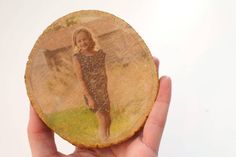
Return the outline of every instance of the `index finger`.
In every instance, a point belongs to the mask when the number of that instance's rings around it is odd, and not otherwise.
[[[166,120],[169,107],[170,100],[171,96],[171,80],[170,78],[165,76],[160,79],[160,87],[157,99],[153,106],[152,111],[151,111],[144,127],[143,133],[143,137],[142,139],[143,143],[150,147],[150,148],[156,152],[159,148],[160,143]]]

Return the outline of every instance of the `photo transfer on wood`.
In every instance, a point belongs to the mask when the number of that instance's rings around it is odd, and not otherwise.
[[[158,87],[158,79],[157,70],[150,52],[144,42],[131,26],[119,18],[111,14],[94,10],[84,10],[69,14],[57,20],[46,29],[39,38],[31,51],[27,65],[25,77],[27,91],[32,106],[46,125],[63,138],[76,146],[83,146],[88,148],[105,147],[122,142],[134,135],[143,125],[153,105],[157,95]]]

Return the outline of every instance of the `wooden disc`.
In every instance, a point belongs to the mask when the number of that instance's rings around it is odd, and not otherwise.
[[[158,77],[156,67],[150,52],[144,42],[131,26],[119,18],[111,14],[94,10],[85,10],[72,13],[57,20],[53,23],[44,31],[35,44],[30,54],[27,64],[25,78],[28,95],[33,107],[45,124],[64,139],[77,146],[83,146],[88,148],[105,147],[122,142],[135,134],[143,125],[153,105],[157,95],[158,87]]]

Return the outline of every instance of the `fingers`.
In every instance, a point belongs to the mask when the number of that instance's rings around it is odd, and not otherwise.
[[[144,127],[143,133],[143,137],[142,139],[143,143],[150,147],[150,148],[156,152],[159,148],[161,138],[164,128],[167,116],[169,106],[171,95],[171,79],[165,76],[160,79],[160,86],[159,91],[156,102],[155,102],[151,112],[150,113],[148,118]]]
[[[158,73],[159,67],[159,60],[155,57],[153,57],[154,62],[156,66],[157,71]]]
[[[54,139],[54,135],[52,131],[41,121],[36,113],[32,107],[31,105],[30,107],[30,117],[28,125],[28,136],[32,154],[32,157],[39,157],[52,156],[58,153],[57,152],[57,151]]]
[[[96,151],[96,150],[89,149],[85,148],[79,148],[77,146],[73,154],[70,155],[77,157],[78,156],[79,157],[83,157],[81,156],[86,157],[97,157],[98,155]]]

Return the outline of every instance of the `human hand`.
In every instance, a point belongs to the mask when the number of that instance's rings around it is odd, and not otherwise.
[[[89,149],[75,148],[75,151],[69,155],[65,155],[61,153],[57,150],[54,138],[54,133],[40,120],[38,116],[35,112],[31,106],[30,111],[30,117],[28,127],[28,136],[32,154],[32,157],[156,157],[158,154],[159,147],[167,116],[170,101],[171,93],[171,82],[170,78],[166,77],[161,77],[160,81],[158,97],[154,104],[152,109],[146,122],[143,129],[133,137],[127,141],[120,144],[116,145],[106,148],[98,149]],[[158,68],[158,62],[155,58],[154,60]]]
[[[95,108],[95,103],[94,99],[90,96],[86,95],[88,96],[84,96],[86,105],[90,108],[88,109],[94,110]]]
[[[95,110],[95,103],[94,99],[90,96],[89,98],[88,96],[88,104],[89,108],[93,110],[94,108]]]

